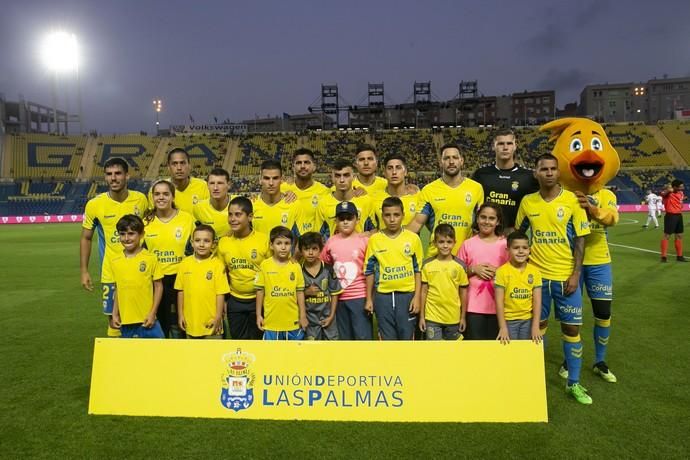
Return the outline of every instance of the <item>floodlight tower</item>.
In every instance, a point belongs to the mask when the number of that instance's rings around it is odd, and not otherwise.
[[[156,134],[158,135],[160,131],[160,128],[159,115],[162,109],[162,100],[160,99],[154,99],[153,102],[154,109],[156,116]]]
[[[64,31],[55,31],[48,34],[43,41],[41,51],[41,55],[43,62],[46,67],[52,74],[52,80],[53,118],[55,126],[55,132],[59,134],[59,129],[57,107],[57,80],[58,74],[68,73],[74,71],[77,76],[80,131],[82,127],[81,122],[82,117],[81,110],[81,94],[79,86],[79,54],[77,38],[74,34]],[[67,113],[66,124],[69,117]]]

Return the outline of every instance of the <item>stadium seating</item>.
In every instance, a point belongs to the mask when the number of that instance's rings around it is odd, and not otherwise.
[[[189,153],[193,176],[203,177],[207,176],[211,169],[218,167],[222,167],[226,153],[228,141],[228,137],[220,134],[211,134],[208,135],[176,136],[166,139],[169,143],[167,151],[177,148],[183,148]],[[169,175],[165,162],[162,162],[159,172],[159,176],[164,177]]]
[[[275,159],[282,162],[285,155],[286,160],[290,155],[298,146],[298,138],[296,134],[290,133],[282,133],[278,134],[252,135],[243,136],[240,140],[239,147],[239,155],[232,172],[233,177],[245,177],[253,175],[258,175],[260,171],[260,166],[263,161],[270,159]]]
[[[664,149],[660,147],[655,139],[648,131],[644,125],[634,124],[627,125],[606,125],[605,128],[610,141],[617,151],[620,157],[622,167],[640,167],[671,166],[672,164]]]
[[[395,153],[402,154],[406,159],[409,172],[436,170],[437,166],[436,154],[431,131],[427,129],[420,129],[418,130],[408,130],[386,131],[378,132],[373,136],[375,141],[376,147],[379,153],[381,162],[386,155]]]
[[[304,138],[304,147],[308,148],[315,152],[317,159],[317,173],[330,174],[333,161],[337,159],[352,159],[358,145],[367,143],[366,135],[361,132],[337,131],[325,131],[321,132],[310,132]],[[291,158],[286,157],[283,163],[283,167],[286,168],[287,174],[292,174],[292,168],[290,162]]]
[[[183,147],[190,152],[193,175],[204,177],[212,168],[223,166],[229,143],[237,143],[236,158],[231,176],[233,193],[252,194],[259,189],[259,166],[265,159],[281,160],[286,176],[292,176],[291,156],[298,147],[307,147],[317,154],[317,173],[314,177],[328,185],[331,165],[336,158],[352,159],[358,144],[373,143],[382,158],[391,153],[402,153],[407,158],[410,174],[409,181],[421,187],[438,177],[437,152],[441,143],[455,142],[460,145],[465,156],[465,173],[469,175],[478,167],[493,160],[491,144],[495,131],[487,128],[445,128],[441,130],[388,130],[379,132],[341,131],[254,134],[235,137],[220,135],[199,135],[164,138],[135,135],[100,136],[91,140],[96,144],[95,159],[98,165],[90,182],[76,182],[88,137],[39,134],[8,135],[13,183],[0,183],[0,213],[40,213],[53,212],[82,213],[87,200],[106,190],[101,168],[105,160],[112,156],[123,156],[130,164],[130,188],[146,192],[149,183],[141,179],[147,173],[154,155],[161,148]],[[690,171],[673,170],[670,159],[646,126],[637,124],[618,124],[604,126],[622,161],[622,171],[611,183],[616,189],[621,204],[641,202],[648,189],[658,191],[676,177],[689,183]],[[537,155],[552,151],[547,135],[535,128],[518,128],[516,132],[518,144],[518,161],[531,168]],[[686,161],[690,161],[690,122],[673,121],[658,124],[660,129]],[[163,177],[168,174],[164,163],[159,171]]]
[[[11,176],[16,179],[33,179],[42,178],[56,180],[76,178],[87,139],[85,136],[61,136],[46,134],[27,133],[10,135],[10,152],[12,160]]]
[[[129,175],[133,178],[139,178],[144,176],[152,160],[161,138],[142,135],[114,135],[112,136],[100,136],[98,140],[96,155],[97,164],[101,169],[107,159],[111,157],[122,157],[129,163]]]
[[[659,123],[659,128],[666,137],[673,145],[686,162],[686,163],[690,164],[690,121],[675,121],[669,122]]]

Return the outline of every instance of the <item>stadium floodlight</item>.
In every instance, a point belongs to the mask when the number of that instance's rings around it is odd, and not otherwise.
[[[74,71],[78,71],[79,57],[78,43],[75,35],[71,33],[63,31],[56,31],[50,33],[44,38],[41,49],[41,55],[44,65],[51,71],[57,73],[62,73]]]

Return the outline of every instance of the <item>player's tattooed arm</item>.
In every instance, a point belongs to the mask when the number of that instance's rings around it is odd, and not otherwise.
[[[584,254],[584,237],[579,236],[574,239],[574,268],[572,273],[567,279],[564,291],[565,295],[570,295],[578,289]]]

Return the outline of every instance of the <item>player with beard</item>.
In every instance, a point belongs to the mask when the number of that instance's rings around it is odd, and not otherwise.
[[[314,152],[306,148],[298,148],[293,155],[293,165],[294,183],[290,184],[286,182],[282,182],[280,190],[287,195],[291,191],[296,197],[296,206],[300,209],[297,213],[296,223],[299,234],[302,235],[308,232],[317,230],[315,226],[318,205],[323,196],[329,194],[329,189],[322,183],[313,179],[313,175],[317,168]]]
[[[167,159],[167,164],[170,175],[170,181],[175,186],[174,203],[176,208],[187,213],[192,214],[194,205],[199,201],[210,199],[209,190],[205,181],[195,177],[191,177],[191,166],[189,154],[184,148],[174,148],[168,152]],[[154,199],[150,190],[149,193],[149,202],[153,208]]]
[[[427,226],[432,233],[437,226],[442,223],[447,223],[455,228],[456,240],[452,253],[456,254],[463,241],[471,236],[475,212],[484,200],[484,194],[481,185],[472,179],[463,176],[462,171],[464,160],[459,147],[455,144],[447,144],[441,147],[439,159],[442,177],[426,185],[421,192],[420,201],[423,206],[414,219],[407,225],[407,229],[419,233],[423,225]],[[437,252],[435,245],[429,244],[427,257],[434,257]]]
[[[109,323],[108,336],[120,336],[119,328],[112,323],[112,316],[115,294],[115,282],[110,267],[110,262],[115,255],[121,253],[122,249],[119,233],[116,226],[120,218],[127,214],[142,215],[149,205],[146,196],[139,192],[128,189],[128,163],[122,158],[113,157],[108,159],[104,165],[104,174],[108,190],[89,200],[86,205],[80,240],[80,261],[81,283],[86,290],[93,291],[93,283],[88,270],[93,234],[97,234],[101,268],[100,272],[102,291],[102,301],[103,313],[107,315]]]

